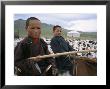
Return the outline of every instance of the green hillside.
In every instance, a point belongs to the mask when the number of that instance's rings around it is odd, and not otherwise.
[[[97,40],[97,32],[81,32],[80,38],[83,39],[93,40]]]

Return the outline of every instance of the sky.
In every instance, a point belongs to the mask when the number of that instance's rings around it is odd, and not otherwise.
[[[30,17],[35,17],[39,19],[40,21],[41,19],[41,22],[54,25],[59,25],[63,28],[71,31],[73,30],[77,31],[90,32],[97,32],[97,14],[93,13],[94,14],[90,13],[69,13],[71,14],[67,13],[60,13],[62,14],[58,13],[53,13],[55,14],[49,13],[43,13],[45,14],[41,13],[42,14],[36,13],[38,14],[15,14],[14,16],[14,20],[21,19],[25,20]]]

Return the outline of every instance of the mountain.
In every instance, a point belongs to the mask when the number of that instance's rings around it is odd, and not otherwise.
[[[18,19],[19,20],[15,20],[14,23],[14,33],[15,39],[19,34],[19,37],[23,37],[26,36],[25,25],[26,20]],[[53,25],[45,23],[42,23],[42,32],[41,36],[43,37],[50,38],[53,36],[52,31]],[[65,28],[63,31],[63,34],[61,34],[65,37],[67,33],[67,31]]]
[[[14,23],[14,36],[15,38],[19,37],[23,37],[26,36],[25,24],[26,20],[18,19],[19,20],[15,20]],[[41,37],[50,38],[54,37],[53,36],[52,30],[53,26],[52,24],[42,23],[42,32]],[[80,39],[93,39],[94,40],[95,39],[96,41],[97,37],[97,32],[86,32],[78,31],[80,34]],[[69,30],[63,28],[62,36],[65,38],[67,38],[67,32],[69,32]]]

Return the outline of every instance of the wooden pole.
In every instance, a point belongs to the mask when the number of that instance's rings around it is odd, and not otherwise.
[[[55,57],[66,55],[74,54],[79,53],[83,53],[92,52],[96,52],[98,50],[84,50],[80,51],[73,51],[60,53],[52,54],[39,56],[27,58],[29,59],[36,60],[34,61],[39,61],[46,58]]]

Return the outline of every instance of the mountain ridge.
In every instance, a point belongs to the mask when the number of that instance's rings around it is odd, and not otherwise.
[[[14,35],[15,39],[17,37],[22,37],[26,36],[25,24],[26,20],[20,19],[16,20],[14,20]],[[47,38],[52,38],[53,36],[52,29],[54,25],[45,23],[42,23],[42,32],[41,36]],[[90,32],[76,31],[79,32],[81,37],[85,39],[88,38],[98,39],[97,38],[97,32]],[[63,37],[67,38],[67,32],[71,31],[72,30],[68,30],[63,28],[62,32],[63,30],[62,35]]]

